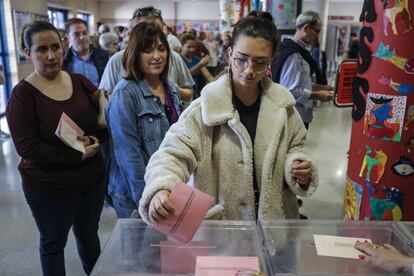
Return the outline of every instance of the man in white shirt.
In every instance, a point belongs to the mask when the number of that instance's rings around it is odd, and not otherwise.
[[[194,82],[188,69],[180,55],[174,51],[171,50],[169,72],[169,79],[178,85],[181,100],[186,102],[191,101],[193,93],[192,88]],[[127,74],[122,64],[122,58],[124,51],[124,49],[111,57],[108,62],[99,85],[99,89],[103,89],[111,93],[114,89],[115,85]],[[163,20],[161,16],[161,11],[151,6],[135,10],[130,24],[131,30],[139,23],[144,21],[154,23],[158,25],[162,28],[163,26]]]
[[[318,65],[313,59],[307,47],[311,42],[318,39],[321,29],[321,21],[318,14],[312,11],[308,11],[299,15],[296,21],[296,31],[294,37],[284,39],[278,49],[277,57],[272,64],[272,80],[286,87],[292,94],[295,98],[296,102],[296,108],[300,115],[307,130],[313,118],[314,99],[322,101],[332,101],[332,86],[326,85],[327,81],[324,77]],[[316,74],[316,84],[312,84],[312,75]]]
[[[220,47],[218,43],[215,39],[214,37],[214,33],[210,31],[209,31],[207,32],[206,33],[206,38],[207,39],[203,40],[203,43],[208,50],[209,52],[210,59],[208,65],[207,63],[207,67],[212,75],[216,75],[216,71],[218,63],[218,58]]]
[[[179,39],[172,33],[172,29],[166,24],[164,22],[163,27],[163,31],[167,36],[167,40],[171,49],[178,53],[180,53],[182,45]]]

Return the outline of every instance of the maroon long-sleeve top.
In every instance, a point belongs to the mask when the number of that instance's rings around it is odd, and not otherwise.
[[[90,81],[81,75],[75,74],[70,74],[73,88],[72,96],[68,99],[63,101],[56,101],[41,92],[25,80],[20,81],[14,88],[6,110],[6,115],[12,138],[18,153],[22,158],[19,169],[24,184],[32,189],[49,193],[66,195],[75,194],[88,190],[101,181],[104,174],[104,165],[100,154],[82,161],[82,153],[71,148],[54,135],[63,111],[84,130],[86,135],[100,136],[97,121],[97,110],[88,95],[97,89]]]

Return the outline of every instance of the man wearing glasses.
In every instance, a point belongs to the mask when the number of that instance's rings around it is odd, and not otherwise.
[[[328,101],[332,100],[332,87],[328,86],[326,78],[323,75],[317,63],[314,61],[307,48],[313,41],[318,40],[321,29],[321,21],[318,14],[312,11],[308,11],[299,15],[296,20],[296,31],[294,37],[288,39],[284,39],[279,48],[277,57],[272,64],[272,80],[286,87],[293,95],[296,101],[296,107],[307,129],[313,118],[314,99],[322,101]],[[316,84],[312,84],[312,77],[315,73]]]
[[[171,50],[170,54],[169,71],[169,79],[178,85],[181,98],[182,101],[191,101],[193,92],[192,89],[194,82],[187,67],[179,54]],[[101,81],[98,87],[112,93],[115,86],[126,74],[122,64],[122,57],[125,50],[122,50],[111,57],[106,67]],[[161,29],[163,26],[163,20],[161,15],[161,11],[151,6],[147,7],[141,8],[135,11],[129,25],[129,33],[138,23],[142,22],[153,23],[159,25]]]

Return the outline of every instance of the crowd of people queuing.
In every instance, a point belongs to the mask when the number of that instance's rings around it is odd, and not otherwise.
[[[174,206],[169,200],[169,194],[178,181],[186,182],[215,197],[215,205],[208,211],[207,218],[234,220],[279,219],[299,218],[298,196],[311,196],[319,186],[317,165],[303,151],[307,129],[312,118],[313,99],[330,101],[332,93],[318,62],[306,49],[307,44],[316,44],[322,24],[316,12],[305,12],[298,17],[295,37],[280,44],[277,29],[271,15],[265,12],[254,12],[239,21],[232,31],[216,36],[211,31],[201,32],[190,30],[177,36],[164,22],[160,11],[151,6],[136,9],[127,28],[117,26],[113,32],[104,24],[100,25],[98,44],[89,35],[88,24],[80,18],[68,19],[62,32],[48,22],[36,21],[26,25],[21,35],[21,49],[33,62],[35,71],[15,85],[6,113],[7,119],[15,146],[22,159],[19,165],[24,193],[40,234],[40,256],[43,275],[65,275],[64,251],[69,231],[72,225],[85,274],[90,273],[100,253],[100,244],[97,232],[105,195],[119,218],[129,218],[136,209],[148,224],[160,223],[174,212]],[[57,138],[55,132],[63,111],[84,130],[85,135],[78,138],[86,148],[84,153],[71,148]],[[96,123],[99,115],[98,87],[111,95],[105,110],[107,128],[103,129]]]

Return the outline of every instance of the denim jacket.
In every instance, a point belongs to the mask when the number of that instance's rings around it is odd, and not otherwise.
[[[145,186],[144,177],[146,166],[152,154],[157,150],[170,126],[162,104],[159,98],[153,95],[145,79],[138,82],[122,79],[116,86],[109,102],[106,107],[105,113],[109,131],[111,135],[110,144],[110,155],[109,184],[108,191],[113,200],[117,200],[120,204],[125,203],[125,207],[130,206],[134,202],[137,206]],[[168,82],[168,89],[170,96],[173,97],[173,101],[178,114],[182,111],[182,107],[178,92],[178,88],[174,83]]]

